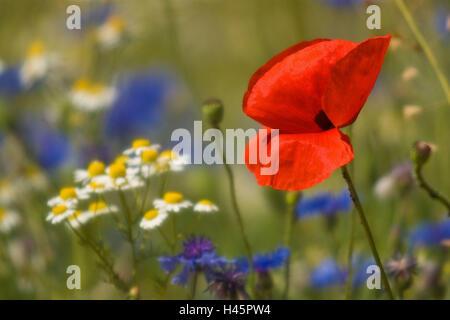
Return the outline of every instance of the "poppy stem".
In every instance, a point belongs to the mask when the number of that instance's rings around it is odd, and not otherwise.
[[[380,269],[381,275],[381,279],[388,295],[389,299],[393,300],[394,298],[390,287],[389,282],[381,262],[375,243],[372,233],[365,215],[364,211],[350,175],[346,165],[341,167],[343,176],[348,186],[351,197],[355,207],[359,215],[361,223],[362,224],[373,256],[377,264]]]
[[[284,238],[284,246],[291,249],[291,244],[292,236],[296,217],[295,216],[295,207],[296,203],[300,200],[301,195],[299,192],[297,201],[293,203],[288,203],[288,206],[286,214],[286,220]],[[284,275],[285,284],[282,296],[282,299],[285,300],[288,298],[290,286],[290,265],[291,261],[292,249],[291,253],[287,259],[285,266]]]
[[[355,229],[356,223],[356,213],[353,207],[349,215],[351,215],[350,220],[350,234],[349,245],[347,255],[347,268],[348,272],[345,290],[345,299],[347,300],[351,298],[352,292],[353,268],[353,255],[355,238],[356,228]],[[354,170],[354,160],[349,165],[349,169],[351,176],[353,176]],[[351,141],[353,135],[353,126],[349,126],[348,134]]]
[[[438,78],[445,93],[446,97],[448,103],[450,103],[450,87],[447,78],[441,70],[438,63],[436,58],[424,37],[419,30],[409,10],[406,6],[403,0],[395,0],[397,6],[401,12],[413,34],[419,44],[422,48]]]
[[[356,229],[355,227],[356,223],[356,214],[353,209],[350,214],[351,214],[350,229],[350,238],[347,256],[347,265],[348,275],[346,283],[345,294],[345,298],[346,300],[350,299],[352,290],[352,289],[353,267],[352,262],[354,246],[355,233]]]

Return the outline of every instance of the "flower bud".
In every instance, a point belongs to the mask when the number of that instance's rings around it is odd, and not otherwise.
[[[414,145],[414,149],[412,153],[412,158],[415,163],[416,164],[420,166],[426,163],[429,158],[431,154],[432,150],[431,146],[427,143],[423,141],[417,141]]]
[[[140,297],[139,291],[139,287],[138,286],[134,286],[130,289],[129,294],[129,298],[132,300],[138,300]]]
[[[292,206],[296,205],[300,198],[300,192],[296,191],[288,191],[286,194],[285,200],[287,205]]]
[[[202,111],[204,119],[214,126],[218,126],[221,122],[223,118],[224,112],[223,104],[222,101],[216,98],[210,98],[203,102]]]

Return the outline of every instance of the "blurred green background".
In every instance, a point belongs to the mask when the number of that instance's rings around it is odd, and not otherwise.
[[[387,199],[378,199],[374,193],[375,182],[398,163],[408,160],[412,144],[419,139],[437,146],[423,173],[430,183],[448,197],[450,188],[449,129],[450,109],[437,77],[393,1],[369,1],[381,7],[381,30],[367,30],[366,1],[350,6],[335,5],[319,0],[148,0],[113,1],[114,13],[123,19],[127,35],[124,43],[109,51],[96,50],[91,30],[70,31],[65,27],[66,7],[71,4],[80,5],[83,16],[94,10],[103,1],[0,0],[0,60],[13,65],[22,61],[31,42],[40,40],[46,49],[59,55],[59,75],[44,88],[12,99],[0,98],[2,136],[6,136],[18,128],[13,124],[27,113],[53,114],[53,110],[65,110],[58,113],[58,127],[76,140],[71,120],[77,114],[68,110],[64,98],[75,80],[81,76],[112,84],[121,74],[154,66],[168,67],[183,85],[181,109],[170,108],[168,120],[160,120],[156,135],[162,145],[168,145],[171,130],[180,127],[191,128],[193,119],[201,119],[201,101],[212,96],[222,99],[225,106],[224,128],[259,128],[258,124],[242,113],[242,99],[251,75],[272,56],[295,43],[316,38],[337,38],[359,42],[374,36],[392,34],[396,43],[388,51],[376,86],[351,130],[351,141],[356,154],[352,165],[356,185],[361,196],[383,260],[394,256],[395,225],[406,229],[425,221],[438,221],[445,218],[446,211],[416,186]],[[107,283],[91,252],[79,244],[66,228],[45,223],[46,202],[59,188],[72,183],[72,172],[79,162],[68,159],[68,164],[50,172],[41,171],[48,183],[41,190],[21,193],[15,204],[23,223],[15,232],[4,237],[8,252],[15,255],[13,272],[4,264],[0,265],[0,298],[63,299],[109,299],[124,298]],[[342,287],[316,291],[308,286],[308,273],[324,259],[333,258],[345,266],[350,238],[351,214],[338,215],[335,227],[329,229],[324,218],[299,220],[294,229],[292,252],[291,298],[343,299]],[[169,177],[168,188],[182,191],[188,199],[210,198],[222,209],[218,214],[201,220],[194,232],[212,238],[219,253],[227,257],[241,256],[244,250],[232,211],[225,172],[220,166],[190,166],[185,172]],[[258,186],[251,173],[242,165],[234,165],[238,198],[255,253],[275,249],[283,240],[285,215],[284,192]],[[449,14],[448,0],[408,0],[407,4],[446,76],[450,76],[450,38],[448,30],[439,30],[436,20],[441,12]],[[3,138],[1,174],[6,182],[16,180],[27,174],[25,168],[38,165],[22,139]],[[111,244],[117,270],[126,278],[130,273],[127,245],[114,230],[114,225],[106,219],[88,226],[91,233]],[[143,298],[156,299],[157,281],[165,277],[152,257],[138,268],[140,291]],[[337,170],[329,179],[304,193],[310,195],[320,191],[340,192],[346,185]],[[72,264],[80,265],[82,272],[82,291],[66,289],[66,267]],[[359,222],[356,226],[355,252],[369,257],[368,246]],[[166,250],[158,235],[151,233],[151,257],[159,256]],[[165,298],[186,298],[186,289],[171,285]],[[421,262],[442,253],[431,250],[417,250],[413,253]],[[279,296],[282,286],[282,270],[273,271],[275,297]],[[353,292],[353,298],[376,298],[377,294],[363,288]],[[103,120],[99,118],[82,120],[77,130],[85,130]],[[447,261],[443,282],[448,285],[443,298],[450,298],[450,269]],[[404,106],[420,106],[421,113],[406,117]],[[190,224],[194,218],[187,213],[178,223],[181,228]],[[417,297],[416,281],[405,297]],[[123,145],[119,142],[113,145],[112,154],[118,154]],[[418,72],[412,77],[405,76],[404,71],[413,68]],[[198,297],[208,299],[212,296],[200,289]],[[108,144],[108,136],[102,136],[102,144]],[[199,288],[206,289],[206,283],[201,281]]]

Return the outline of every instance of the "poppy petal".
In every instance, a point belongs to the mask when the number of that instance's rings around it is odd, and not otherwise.
[[[385,54],[389,44],[391,36],[385,36],[383,37],[375,37],[362,42],[337,63],[332,70],[330,82],[323,98],[323,110],[334,125],[341,128],[354,122],[370,93],[375,83],[381,68]]]
[[[268,163],[264,157],[257,157],[260,153],[260,147],[266,148],[271,151],[272,145],[276,135],[272,136],[270,128],[264,128],[268,131],[261,130],[258,135],[252,138],[246,148],[245,155],[245,161],[249,170],[254,174],[259,185],[270,186],[276,189],[285,190],[301,190],[311,187],[327,178],[336,169],[346,164],[352,160],[354,155],[348,136],[344,134],[337,128],[318,133],[295,134],[282,132],[278,134],[279,153],[278,160],[278,170],[275,174],[263,175],[261,169],[270,167],[271,163]],[[251,158],[251,152],[256,155]],[[269,152],[269,158],[273,152]]]
[[[318,132],[329,129],[333,126],[323,113],[322,106],[322,99],[329,82],[333,66],[359,44],[343,40],[335,40],[319,39],[307,42],[303,42],[287,49],[270,60],[252,76],[243,101],[243,110],[247,115],[265,126],[282,129],[287,132],[295,132],[299,133]]]

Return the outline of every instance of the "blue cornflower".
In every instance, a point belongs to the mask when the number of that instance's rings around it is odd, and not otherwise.
[[[450,239],[450,219],[446,219],[446,220],[435,223],[423,223],[413,229],[409,234],[409,242],[412,247],[425,246],[437,246],[441,245],[444,240]]]
[[[353,266],[353,280],[352,282],[354,287],[358,287],[362,285],[366,284],[367,279],[371,274],[372,273],[367,273],[367,268],[372,265],[376,265],[376,263],[373,258],[367,258],[363,259],[360,257],[355,257],[352,262]]]
[[[20,68],[13,66],[8,67],[4,67],[4,69],[0,71],[0,96],[11,97],[22,93],[25,89],[21,76],[20,72]]]
[[[146,71],[131,75],[123,79],[119,83],[117,87],[117,95],[114,103],[106,115],[105,122],[105,132],[108,138],[116,138],[123,142],[128,141],[140,136],[147,136],[154,130],[164,127],[166,112],[170,99],[176,88],[176,83],[174,77],[163,70],[146,70]]]
[[[67,136],[55,128],[42,119],[37,117],[31,117],[24,119],[21,125],[21,132],[24,142],[40,166],[47,170],[55,169],[64,163],[68,159],[71,152],[71,146],[70,141]]]
[[[318,215],[331,216],[335,215],[338,212],[349,212],[351,208],[351,198],[348,190],[345,190],[340,193],[336,195],[329,193],[319,193],[313,196],[301,198],[296,207],[296,216],[300,219]]]
[[[114,7],[113,3],[109,2],[105,2],[101,3],[97,3],[94,7],[90,8],[86,8],[86,10],[82,8],[81,26],[82,26],[81,30],[91,26],[97,26],[102,24],[112,15],[114,11]]]
[[[245,289],[246,277],[246,273],[241,271],[235,266],[229,266],[227,267],[222,267],[212,271],[210,275],[208,290],[213,294],[219,298],[223,299],[238,300],[246,300],[251,299]]]
[[[450,40],[450,9],[446,7],[440,7],[436,9],[435,18],[435,24],[437,32],[446,40]]]
[[[172,279],[172,283],[178,284],[184,286],[188,285],[191,274],[202,271],[205,273],[207,280],[211,278],[213,273],[216,268],[225,268],[229,262],[228,260],[217,255],[215,248],[211,241],[203,237],[198,237],[192,236],[182,244],[184,248],[183,252],[174,256],[170,256],[166,255],[157,259],[159,260],[161,268],[167,273],[171,273],[180,265],[182,265],[182,270]]]
[[[324,0],[325,3],[338,7],[342,7],[343,8],[348,7],[352,7],[363,3],[366,0]]]
[[[282,267],[287,260],[290,254],[290,249],[282,247],[278,247],[277,249],[271,252],[266,253],[262,254],[255,254],[253,257],[253,263],[255,271],[259,273],[266,273],[273,269]],[[240,271],[248,273],[249,271],[249,267],[248,258],[243,257],[236,259],[235,263]]]
[[[332,286],[337,286],[342,285],[346,282],[347,273],[345,269],[340,267],[337,262],[331,259],[327,259],[320,264],[311,272],[310,277],[310,285],[317,289],[321,289],[326,288]]]

